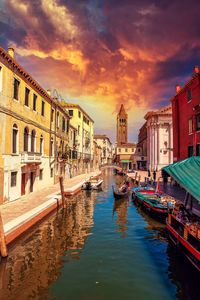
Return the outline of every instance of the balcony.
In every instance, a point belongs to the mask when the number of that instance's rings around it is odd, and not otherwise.
[[[27,164],[32,163],[40,164],[41,162],[41,155],[40,153],[32,152],[25,152],[21,153],[21,163]]]

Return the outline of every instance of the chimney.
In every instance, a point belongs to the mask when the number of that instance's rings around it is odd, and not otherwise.
[[[176,94],[178,94],[181,89],[180,85],[178,84],[177,83],[175,87],[176,89]]]
[[[51,90],[49,89],[48,88],[47,92],[50,97],[51,95]]]
[[[199,72],[199,67],[197,65],[193,67],[195,68],[193,69],[195,74],[198,74]]]
[[[14,57],[14,49],[11,45],[9,48],[8,46],[8,53],[13,59]]]

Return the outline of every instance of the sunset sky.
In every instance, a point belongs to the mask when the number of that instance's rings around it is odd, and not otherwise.
[[[200,0],[157,0],[151,1],[143,0],[22,0],[0,0],[0,46],[7,49],[8,45],[14,45],[17,61],[46,89],[55,89],[69,102],[80,104],[90,115],[95,121],[95,133],[107,133],[115,142],[116,123],[116,113],[123,102],[129,115],[129,141],[137,141],[138,130],[144,121],[143,117],[146,112],[160,107],[169,104],[169,99],[174,95],[176,82],[182,84],[192,75],[194,65],[198,65],[200,61]]]

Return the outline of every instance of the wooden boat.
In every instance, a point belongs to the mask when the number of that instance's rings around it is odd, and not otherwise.
[[[173,243],[189,260],[200,272],[200,218],[193,216],[185,207],[181,202],[177,202],[172,212],[168,214],[167,227],[170,239]]]
[[[129,190],[127,189],[125,192],[119,191],[120,190],[113,187],[113,194],[115,199],[119,199],[128,198],[129,194]]]
[[[169,210],[172,210],[175,203],[175,199],[170,196],[166,195],[161,195],[149,193],[150,194],[140,192],[136,192],[135,195],[135,201],[145,210],[150,213],[152,217],[156,218],[165,223],[166,222],[166,218]]]
[[[92,190],[92,186],[90,181],[85,181],[83,185],[82,184],[82,189],[85,190]]]
[[[189,158],[182,161],[177,162],[164,168],[164,170],[178,182],[186,191],[186,196],[183,202],[177,202],[174,207],[173,211],[169,212],[167,220],[167,226],[169,237],[172,242],[180,252],[184,254],[187,259],[195,266],[198,271],[200,271],[200,223],[199,210],[193,208],[193,204],[194,200],[200,203],[200,190],[199,186],[200,178],[200,156],[195,156]]]
[[[155,189],[153,187],[146,185],[148,186],[141,186],[133,188],[132,193],[132,199],[134,200],[136,196],[137,191],[138,192],[140,193],[150,195],[148,194],[152,195],[150,194],[155,194]]]

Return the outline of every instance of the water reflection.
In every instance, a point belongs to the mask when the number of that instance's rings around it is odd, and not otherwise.
[[[66,210],[60,211],[55,215],[51,217],[45,222],[22,238],[10,250],[10,254],[7,260],[3,260],[0,265],[0,299],[27,299],[48,299],[48,286],[59,277],[61,268],[64,262],[79,259],[81,255],[81,251],[84,246],[86,239],[90,234],[93,223],[93,219],[95,200],[95,194],[91,194],[86,197],[84,192],[69,201]]]
[[[116,223],[117,224],[119,228],[118,231],[119,233],[120,231],[121,235],[122,238],[126,237],[126,232],[128,228],[127,224],[128,222],[127,217],[128,203],[128,199],[125,199],[121,200],[114,200],[113,211],[113,217],[116,212],[117,216]]]

